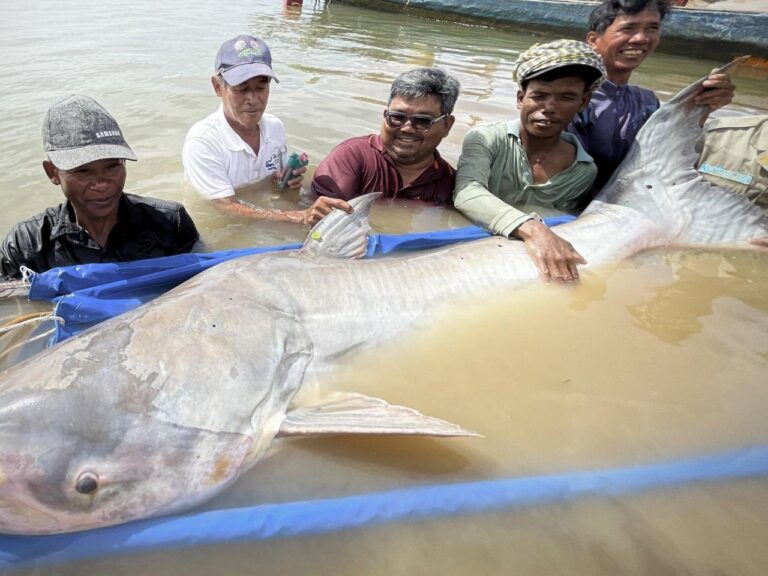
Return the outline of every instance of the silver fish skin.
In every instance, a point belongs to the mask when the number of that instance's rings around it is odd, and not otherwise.
[[[185,510],[217,494],[265,456],[276,437],[303,434],[368,433],[471,435],[458,426],[357,394],[317,398],[315,386],[327,372],[352,353],[375,346],[428,323],[440,309],[539,280],[522,243],[497,237],[435,250],[369,260],[348,260],[361,254],[368,233],[367,216],[373,197],[360,197],[353,215],[335,212],[315,226],[300,254],[257,255],[227,262],[197,276],[150,303],[84,332],[0,374],[0,532],[30,534],[70,532]],[[580,218],[556,229],[594,266],[625,258],[644,248],[680,243],[743,245],[751,238],[768,236],[768,225],[761,211],[743,199],[708,184],[694,169],[701,113],[691,101],[698,82],[665,104],[645,125],[622,168]]]

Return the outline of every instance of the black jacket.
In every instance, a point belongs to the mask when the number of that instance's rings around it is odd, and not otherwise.
[[[157,257],[189,252],[199,237],[197,229],[183,206],[177,202],[166,201],[124,193],[120,199],[118,221],[110,233],[106,245],[102,248],[75,221],[74,211],[67,201],[19,223],[9,232],[0,248],[0,278],[13,279],[21,277],[20,266],[25,266],[36,272],[43,272],[52,268],[77,264],[126,261]]]

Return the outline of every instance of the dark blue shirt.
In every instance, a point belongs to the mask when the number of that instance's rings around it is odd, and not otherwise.
[[[652,91],[632,85],[618,85],[606,80],[594,92],[587,108],[576,116],[567,130],[576,135],[589,155],[593,158],[598,169],[598,174],[593,186],[592,197],[605,185],[627,154],[639,130],[647,120],[660,106],[659,100]]]

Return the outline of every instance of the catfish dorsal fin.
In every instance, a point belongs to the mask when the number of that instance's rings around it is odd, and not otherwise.
[[[671,98],[668,102],[669,103],[687,100],[698,94],[702,88],[704,82],[710,76],[708,75],[701,78],[695,82],[683,89]],[[746,55],[744,56],[736,57],[730,62],[712,72],[711,74],[720,74],[725,72],[747,60],[752,56]]]
[[[336,393],[315,404],[295,408],[287,413],[278,433],[280,437],[291,436],[341,434],[371,434],[449,436],[480,436],[478,434],[446,421],[424,415],[413,409],[401,406],[392,405],[381,399],[353,393]]]
[[[355,210],[350,214],[338,209],[333,210],[313,227],[300,250],[300,254],[316,257],[324,257],[354,259],[363,258],[366,254],[368,246],[368,236],[371,229],[369,221],[370,210],[375,200],[382,194],[376,192],[353,198],[348,202]]]

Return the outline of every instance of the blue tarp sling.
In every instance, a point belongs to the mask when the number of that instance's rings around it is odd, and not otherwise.
[[[89,264],[58,268],[33,276],[29,296],[30,300],[50,300],[56,303],[54,312],[64,323],[57,323],[50,345],[59,342],[111,317],[124,313],[152,299],[206,269],[231,259],[254,254],[299,249],[299,243],[280,246],[221,251],[209,253],[189,254],[121,263]],[[422,250],[487,237],[489,232],[475,226],[425,233],[393,235],[370,235],[367,257],[382,255],[398,251]],[[573,215],[544,219],[551,226],[573,220]]]
[[[210,511],[190,515],[146,520],[118,526],[72,534],[33,537],[0,536],[0,570],[44,565],[119,554],[182,548],[216,543],[252,541],[326,533],[378,524],[482,513],[564,501],[582,496],[616,495],[652,489],[674,487],[696,482],[712,482],[768,475],[768,444],[714,455],[634,467],[412,488],[340,498]]]

